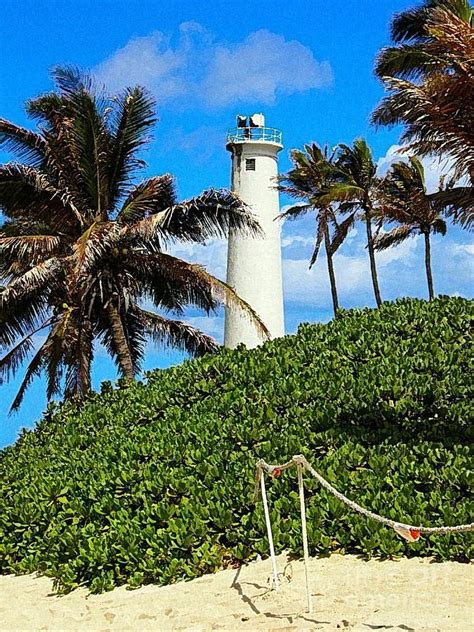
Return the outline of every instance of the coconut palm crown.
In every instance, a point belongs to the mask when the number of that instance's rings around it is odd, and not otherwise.
[[[423,235],[425,246],[425,266],[430,300],[435,299],[431,263],[431,249],[430,236],[435,232],[445,236],[447,228],[446,223],[427,193],[424,170],[422,164],[417,157],[411,156],[408,163],[402,161],[394,164],[384,179],[379,196],[379,205],[377,211],[380,216],[380,225],[387,224],[398,224],[393,228],[376,238],[374,245],[377,250],[382,250],[400,244],[408,238],[417,234]]]
[[[11,379],[27,358],[31,359],[12,407],[17,408],[35,375],[46,373],[48,399],[63,392],[65,397],[84,397],[91,388],[91,366],[95,342],[101,342],[114,360],[122,377],[132,378],[140,372],[147,339],[171,345],[195,355],[216,351],[216,341],[183,321],[169,318],[168,314],[182,315],[186,306],[194,306],[208,313],[222,303],[243,309],[265,336],[266,330],[256,314],[228,286],[205,271],[204,267],[186,262],[164,251],[174,241],[203,243],[209,238],[226,236],[229,227],[254,232],[260,230],[255,219],[238,198],[226,190],[209,190],[192,199],[179,203],[173,178],[167,174],[134,183],[134,177],[145,165],[139,154],[150,139],[150,132],[155,120],[155,101],[142,87],[134,87],[110,99],[93,85],[92,80],[71,67],[58,68],[53,72],[57,90],[27,102],[27,113],[39,123],[36,133],[1,119],[0,124],[0,145],[13,153],[19,161],[0,166],[0,208],[4,216],[0,231],[0,340],[0,381]]]
[[[389,93],[374,110],[372,121],[378,125],[392,125],[401,124],[405,126],[401,141],[408,144],[407,149],[418,156],[434,155],[452,158],[455,180],[467,176],[474,185],[474,45],[473,10],[469,0],[425,0],[422,5],[394,16],[392,24],[392,37],[396,46],[384,48],[377,57],[375,71]],[[472,191],[465,189],[450,196],[450,203],[472,208]]]

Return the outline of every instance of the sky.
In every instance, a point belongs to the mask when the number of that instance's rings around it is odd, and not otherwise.
[[[398,156],[400,129],[375,129],[369,122],[370,113],[383,95],[383,88],[373,74],[374,56],[382,46],[389,44],[389,22],[393,14],[415,4],[415,0],[267,0],[253,1],[215,0],[211,3],[177,0],[3,0],[0,27],[0,116],[27,127],[34,127],[24,113],[24,101],[51,89],[49,70],[56,65],[72,64],[90,72],[112,92],[133,84],[145,85],[157,98],[159,120],[152,143],[144,156],[148,165],[142,177],[170,172],[176,177],[181,198],[189,198],[210,187],[230,186],[230,157],[225,148],[225,135],[238,113],[265,112],[267,125],[283,130],[284,150],[280,153],[279,172],[289,170],[289,150],[313,141],[332,147],[341,142],[350,143],[360,135],[368,139],[382,174]],[[310,272],[307,266],[314,238],[314,220],[310,215],[282,226],[282,246],[286,332],[293,333],[301,322],[328,321],[332,313],[324,253]],[[474,247],[470,234],[450,225],[447,236],[433,238],[433,275],[437,293],[472,297]],[[390,301],[402,296],[427,297],[423,265],[423,243],[415,238],[377,255],[382,298]],[[374,305],[363,230],[359,224],[334,258],[341,305],[345,308]],[[18,414],[8,417],[8,410],[19,383],[19,378],[0,387],[0,446],[12,443],[22,427],[32,427],[45,408],[44,384],[39,379],[32,385]],[[225,280],[226,242],[213,242],[203,246],[173,247],[173,254],[205,265],[212,272]],[[222,341],[223,312],[210,316],[190,310],[187,320]],[[101,348],[97,348],[92,380],[96,389],[103,380],[116,380],[116,369]],[[144,369],[161,368],[183,361],[182,354],[149,347]],[[428,159],[424,161],[430,187],[434,188],[441,172],[449,172],[449,164]],[[0,152],[0,163],[11,158]],[[282,209],[290,200],[281,197]]]

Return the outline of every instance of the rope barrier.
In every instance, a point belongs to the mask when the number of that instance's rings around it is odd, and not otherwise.
[[[281,471],[294,467],[300,464],[316,478],[321,485],[335,497],[355,511],[359,513],[397,530],[396,528],[403,529],[414,532],[413,536],[416,540],[421,533],[432,534],[441,534],[466,532],[474,530],[474,522],[468,524],[452,526],[429,527],[421,525],[416,526],[396,521],[382,516],[363,507],[354,501],[349,499],[335,488],[322,476],[313,468],[303,455],[296,455],[289,461],[280,465],[269,465],[262,459],[257,462],[257,477],[259,481],[258,471],[266,471],[270,476],[277,477]]]
[[[302,530],[308,612],[312,612],[311,598],[309,586],[309,560],[303,479],[303,473],[305,469],[328,491],[335,497],[355,511],[382,524],[392,528],[401,536],[409,542],[416,542],[422,533],[429,534],[438,534],[457,533],[474,531],[474,523],[451,526],[429,527],[421,525],[417,526],[395,521],[380,515],[363,507],[340,492],[313,468],[303,455],[295,455],[291,460],[282,464],[272,465],[261,459],[256,463],[256,472],[254,496],[254,503],[258,500],[259,491],[261,492],[271,556],[275,589],[279,590],[278,576],[265,483],[265,473],[274,478],[278,477],[282,471],[293,467],[297,468]]]

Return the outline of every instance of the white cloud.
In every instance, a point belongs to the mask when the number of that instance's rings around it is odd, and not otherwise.
[[[197,22],[187,22],[180,25],[176,43],[159,31],[146,36],[133,39],[94,69],[95,74],[112,92],[127,85],[143,84],[154,92],[161,105],[172,102],[184,107],[205,107],[212,108],[245,103],[273,104],[279,95],[289,95],[332,84],[332,73],[329,61],[318,62],[309,48],[295,40],[286,40],[283,36],[264,30],[252,32],[242,41],[235,43],[215,42],[210,34]]]
[[[296,235],[290,235],[283,238],[282,241],[282,249],[288,248],[294,245],[305,246],[313,246],[314,242],[314,236]]]
[[[186,66],[186,58],[184,52],[181,48],[174,50],[170,47],[169,39],[159,32],[155,32],[150,35],[130,40],[126,45],[94,69],[94,73],[98,80],[104,83],[110,91],[115,91],[130,85],[144,85],[159,92],[161,102],[184,94],[186,88],[178,73]]]
[[[256,101],[263,104],[275,104],[277,94],[292,94],[328,85],[333,81],[329,62],[317,62],[310,49],[296,40],[286,41],[284,37],[263,29],[249,34],[243,42],[229,45],[220,45],[215,48],[210,62],[207,75],[202,85],[204,99],[211,105],[223,106],[241,102]]]
[[[472,256],[474,256],[474,244],[457,244],[453,249],[455,255],[462,255],[466,254]]]

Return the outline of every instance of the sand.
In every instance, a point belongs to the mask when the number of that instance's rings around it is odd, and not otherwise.
[[[86,589],[79,589],[61,598],[52,593],[52,581],[44,577],[26,576],[0,576],[0,630],[193,630],[291,630],[295,629],[328,630],[455,630],[459,632],[474,630],[474,610],[472,603],[474,580],[473,566],[454,562],[438,563],[417,559],[402,559],[398,561],[364,561],[353,556],[334,555],[329,558],[311,559],[310,584],[313,595],[313,615],[305,612],[304,568],[301,561],[289,562],[285,555],[277,558],[282,580],[281,592],[269,591],[271,571],[270,561],[257,562],[238,569],[230,569],[192,581],[164,587],[148,586],[132,591],[122,587],[100,595],[90,595]]]

